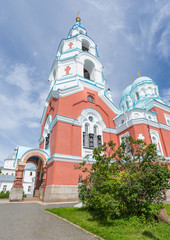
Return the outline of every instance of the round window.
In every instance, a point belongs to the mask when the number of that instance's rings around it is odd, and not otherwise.
[[[93,117],[91,116],[89,116],[89,121],[92,122],[93,121]]]

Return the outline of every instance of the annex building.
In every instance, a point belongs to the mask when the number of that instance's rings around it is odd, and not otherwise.
[[[91,154],[95,147],[99,147],[105,142],[112,141],[119,145],[122,137],[131,135],[135,139],[143,139],[147,144],[152,143],[156,143],[158,154],[163,155],[170,166],[170,106],[166,105],[160,96],[157,84],[150,77],[140,76],[133,83],[124,90],[120,103],[119,109],[114,104],[112,98],[112,94],[110,89],[105,89],[105,79],[103,73],[103,67],[99,60],[96,43],[87,35],[86,29],[81,24],[81,20],[78,13],[75,23],[69,32],[66,39],[62,39],[59,45],[55,60],[54,60],[49,78],[50,90],[46,100],[44,109],[41,120],[41,135],[39,141],[39,149],[17,146],[14,164],[15,170],[15,178],[13,186],[11,190],[10,200],[22,200],[22,196],[23,186],[22,182],[24,169],[27,162],[36,164],[35,189],[35,193],[44,201],[61,201],[76,200],[78,196],[77,192],[80,170],[75,170],[75,164],[82,162],[87,154]],[[94,159],[89,159],[89,166]]]

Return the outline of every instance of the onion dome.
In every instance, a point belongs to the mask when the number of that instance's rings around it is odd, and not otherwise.
[[[125,87],[127,88],[123,91],[122,98],[123,99],[129,95],[130,95],[131,90],[132,86],[132,85],[127,86],[129,87]]]
[[[133,89],[142,84],[146,84],[144,83],[149,84],[151,84],[149,83],[153,84],[157,85],[156,84],[151,78],[143,76],[144,77],[140,77],[135,80],[132,85],[132,89]]]

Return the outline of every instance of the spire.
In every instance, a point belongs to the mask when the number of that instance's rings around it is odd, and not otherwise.
[[[138,72],[138,77],[141,77],[139,70]]]
[[[80,19],[79,11],[78,11],[76,19],[76,22],[81,22],[81,17]]]

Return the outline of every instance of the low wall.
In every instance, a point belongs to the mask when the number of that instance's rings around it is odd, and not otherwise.
[[[44,202],[56,202],[54,201],[60,202],[77,201],[78,201],[78,186],[74,185],[48,185],[50,186],[46,186],[45,191],[44,198]]]

